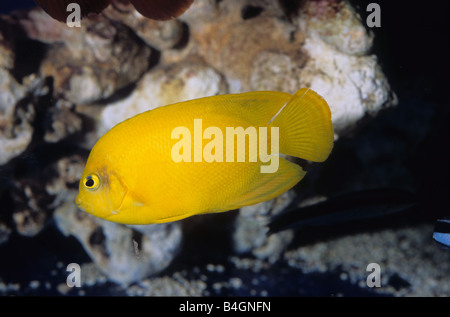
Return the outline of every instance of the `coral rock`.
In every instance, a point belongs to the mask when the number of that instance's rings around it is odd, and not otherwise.
[[[330,105],[335,132],[339,134],[352,127],[367,114],[373,115],[382,109],[398,104],[395,95],[391,93],[388,81],[382,72],[375,56],[355,56],[342,53],[319,39],[306,39],[305,48],[312,56],[300,73],[300,84],[319,92]]]
[[[226,93],[226,86],[221,76],[215,70],[201,63],[195,62],[185,62],[165,68],[156,69],[149,72],[141,79],[136,88],[131,95],[124,99],[108,105],[101,114],[100,125],[99,131],[101,135],[106,132],[116,124],[130,117],[139,113],[172,103],[203,97]]]
[[[266,225],[271,217],[282,211],[292,200],[294,196],[293,191],[289,191],[278,197],[272,200],[254,205],[241,208],[235,224],[236,228],[233,234],[233,244],[234,248],[237,253],[251,253],[258,258],[262,259],[266,259],[272,262],[277,261],[288,244],[293,240],[293,232],[289,230],[268,236]]]
[[[160,272],[167,267],[178,252],[181,240],[181,231],[179,223],[164,224],[149,226],[134,226],[133,228],[118,224],[101,220],[77,209],[73,202],[75,198],[75,192],[71,198],[55,211],[55,219],[58,226],[65,235],[73,235],[82,243],[85,249],[101,271],[112,281],[124,285],[139,281],[146,277]]]
[[[26,95],[26,89],[15,80],[10,73],[2,68],[0,68],[0,155],[0,165],[4,164],[24,151],[31,141],[33,132],[33,128],[30,122],[34,117],[34,113],[31,108],[29,112],[23,109],[16,109],[17,105]]]
[[[185,31],[182,21],[178,19],[167,21],[157,21],[149,19],[143,16],[135,10],[134,6],[129,3],[123,3],[120,1],[116,1],[103,12],[108,18],[126,25],[132,29],[146,44],[158,50],[166,50],[174,47],[181,42]]]
[[[139,37],[122,24],[111,21],[102,16],[84,20],[80,28],[69,28],[64,24],[42,17],[45,13],[35,10],[30,12],[27,18],[19,21],[20,25],[29,33],[31,38],[49,44],[50,46],[40,66],[41,76],[54,77],[54,95],[58,98],[62,97],[75,103],[89,103],[110,97],[114,92],[135,82],[148,68],[150,64],[151,48],[143,44]]]
[[[319,1],[306,1],[299,14],[297,22],[300,27],[309,37],[313,38],[317,37],[329,44],[339,51],[346,54],[353,55],[364,55],[368,53],[373,43],[373,33],[367,32],[359,16],[347,0],[321,0]]]

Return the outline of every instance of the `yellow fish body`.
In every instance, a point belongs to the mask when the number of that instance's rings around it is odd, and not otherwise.
[[[272,199],[290,189],[304,177],[305,171],[298,165],[278,156],[283,154],[318,162],[324,161],[330,154],[333,144],[334,136],[329,106],[318,94],[308,89],[300,89],[295,95],[270,91],[214,96],[169,105],[139,114],[118,124],[98,140],[91,152],[79,184],[79,193],[75,201],[80,209],[99,217],[115,222],[127,224],[148,224],[174,221],[198,214],[226,211]],[[238,141],[233,134],[228,140],[229,132],[239,128],[246,133],[244,143]],[[257,142],[250,132],[259,132]],[[272,158],[275,163],[270,171],[268,164]],[[252,151],[255,141],[259,151]],[[244,155],[238,150],[244,145]]]

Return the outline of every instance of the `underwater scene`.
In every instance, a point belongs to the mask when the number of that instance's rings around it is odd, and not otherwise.
[[[2,0],[0,10],[0,296],[78,296],[252,297],[264,299],[228,307],[232,311],[270,310],[270,297],[450,297],[450,153],[448,149],[450,133],[448,38],[445,7],[417,5],[408,1],[332,0],[97,0]],[[211,312],[208,307],[185,304],[175,307],[181,311]]]

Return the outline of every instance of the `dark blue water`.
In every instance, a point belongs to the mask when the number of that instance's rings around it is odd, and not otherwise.
[[[36,6],[36,3],[32,0],[2,0],[0,3],[0,14],[5,14],[9,13],[14,10],[31,8]]]

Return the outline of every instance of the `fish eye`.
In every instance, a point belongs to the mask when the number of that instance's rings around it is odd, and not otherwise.
[[[90,174],[92,175],[88,175],[84,180],[84,186],[88,189],[93,191],[98,189],[100,185],[100,178],[95,174]]]

